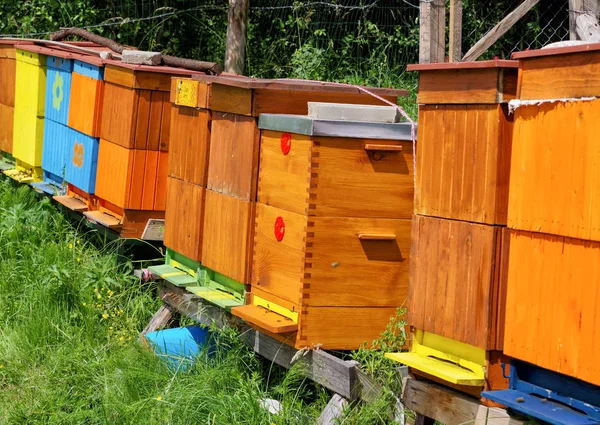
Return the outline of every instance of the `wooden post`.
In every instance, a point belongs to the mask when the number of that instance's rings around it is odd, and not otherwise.
[[[225,68],[225,72],[243,75],[244,74],[246,54],[246,41],[248,21],[248,12],[250,0],[229,0],[228,23],[226,46]]]
[[[429,63],[444,62],[445,54],[445,0],[429,0],[420,2],[420,38],[419,63]]]
[[[483,37],[465,54],[463,61],[475,61],[504,34],[533,7],[540,1],[538,0],[524,0],[520,5],[507,15]]]
[[[599,0],[569,0],[569,20],[570,40],[578,40],[582,39],[579,35],[577,31],[577,24],[576,22],[578,17],[584,14],[591,15],[589,16],[597,21],[599,9]]]
[[[450,0],[450,15],[449,50],[449,62],[460,62],[462,57],[462,20],[463,4],[462,0]]]

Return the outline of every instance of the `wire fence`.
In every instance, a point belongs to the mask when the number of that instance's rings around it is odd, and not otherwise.
[[[382,85],[396,85],[407,64],[418,62],[420,0],[332,0],[328,1],[250,0],[247,70],[250,74],[263,77],[288,77],[345,80],[349,82],[367,82]],[[181,56],[222,62],[225,50],[228,1],[224,0],[81,0],[75,2],[53,2],[42,0],[32,0],[25,2],[7,2],[0,6],[0,32],[13,36],[17,35],[43,37],[63,26],[85,27],[129,45],[148,50],[161,50]],[[539,47],[569,38],[568,0],[544,0],[530,11],[488,50],[482,58],[498,57],[507,59],[513,51]],[[519,4],[522,0],[463,0],[462,54]]]

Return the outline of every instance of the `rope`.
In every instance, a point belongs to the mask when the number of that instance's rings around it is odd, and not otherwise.
[[[354,88],[379,100],[384,103],[394,107],[411,125],[411,139],[413,151],[413,183],[415,194],[417,189],[416,184],[417,167],[416,152],[416,124],[404,110],[403,108],[374,93],[362,86],[345,83],[331,82],[320,82],[320,84],[325,85]],[[301,82],[314,83],[314,80],[296,79],[287,79],[274,79],[277,81],[284,81]]]

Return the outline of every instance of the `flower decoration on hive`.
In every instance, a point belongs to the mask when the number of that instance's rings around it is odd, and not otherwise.
[[[73,151],[73,156],[72,160],[75,167],[81,168],[83,167],[84,157],[84,147],[82,143],[75,142],[74,144]]]
[[[64,92],[63,88],[64,80],[60,73],[56,72],[54,82],[52,87],[53,97],[53,108],[59,111],[61,106],[62,101],[64,96]]]

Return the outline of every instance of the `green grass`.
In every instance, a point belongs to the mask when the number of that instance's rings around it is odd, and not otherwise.
[[[232,329],[217,333],[217,354],[211,357],[204,352],[191,369],[176,374],[137,342],[138,335],[160,305],[154,284],[141,285],[134,277],[131,261],[117,266],[114,245],[96,246],[93,232],[76,231],[65,216],[46,198],[40,198],[26,187],[18,187],[0,178],[0,424],[133,424],[313,424],[332,394],[305,379],[297,368],[286,371],[258,357],[241,343]],[[341,424],[389,423],[384,413],[394,399],[389,392],[381,401],[372,405],[356,404],[351,406]],[[265,397],[277,399],[285,406],[281,415],[272,415],[260,407],[259,400]]]

